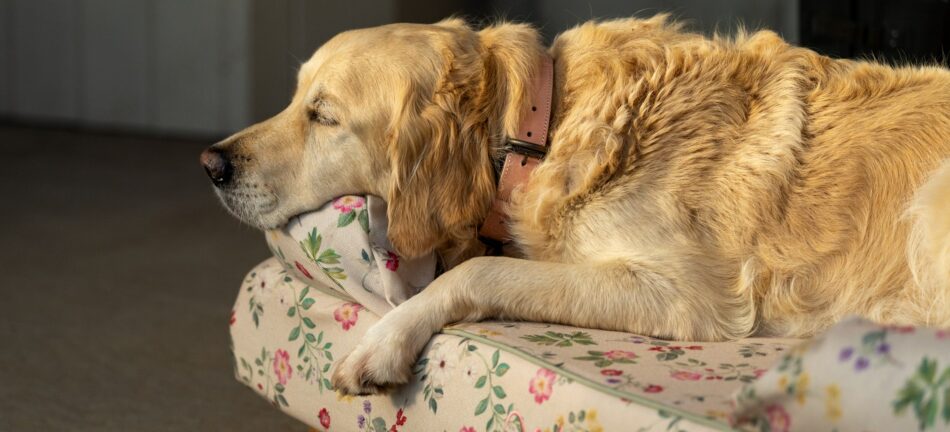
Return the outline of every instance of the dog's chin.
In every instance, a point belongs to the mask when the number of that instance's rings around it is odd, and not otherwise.
[[[288,222],[289,216],[280,211],[276,197],[269,194],[250,194],[239,191],[223,191],[219,189],[215,189],[217,195],[224,206],[232,215],[244,223],[263,231],[281,228]]]

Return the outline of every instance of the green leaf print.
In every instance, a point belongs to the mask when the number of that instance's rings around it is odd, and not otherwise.
[[[580,331],[571,333],[564,333],[549,331],[543,334],[529,335],[520,336],[524,339],[541,345],[548,346],[569,347],[575,345],[596,345],[589,333]]]
[[[357,215],[355,211],[349,211],[351,212],[342,213],[339,215],[337,227],[346,227],[355,220]]]
[[[934,428],[937,422],[938,412],[944,425],[950,424],[950,367],[944,368],[942,374],[937,375],[939,368],[936,360],[924,357],[915,372],[898,392],[895,399],[892,403],[895,415],[903,415],[910,407],[918,421],[919,430],[923,431]]]
[[[337,267],[328,267],[331,265],[339,264],[341,256],[334,249],[330,248],[320,251],[322,243],[322,237],[314,227],[308,234],[307,238],[299,242],[301,248],[309,259],[319,267],[323,274],[329,278],[341,291],[346,291],[338,281],[347,279],[347,276],[343,268]],[[302,300],[305,295],[301,295]]]
[[[369,226],[368,211],[364,210],[359,212],[358,219],[361,227],[365,233],[369,233]]]

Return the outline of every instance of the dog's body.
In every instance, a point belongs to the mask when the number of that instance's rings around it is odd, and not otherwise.
[[[494,196],[492,161],[506,135],[512,135],[542,48],[536,31],[523,25],[504,24],[476,32],[455,19],[432,26],[397,25],[345,33],[324,46],[301,70],[300,87],[290,107],[278,116],[216,146],[247,162],[234,167],[244,185],[259,181],[266,194],[248,204],[249,188],[222,188],[226,203],[245,220],[266,228],[343,193],[372,193],[387,197],[390,207],[390,238],[401,254],[416,255],[437,249],[454,267],[421,293],[385,316],[334,372],[334,385],[345,393],[364,393],[409,380],[410,366],[433,332],[454,321],[499,318],[551,322],[690,340],[724,340],[759,334],[810,336],[850,313],[884,322],[950,326],[950,170],[950,73],[942,68],[893,68],[873,63],[830,59],[787,44],[769,31],[722,41],[685,33],[661,16],[648,20],[622,20],[582,25],[559,36],[549,52],[555,61],[555,87],[549,154],[512,201],[510,229],[525,258],[471,257],[480,251],[475,233]],[[313,192],[310,173],[342,168],[346,162],[362,166]],[[324,122],[314,108],[329,106],[334,118]],[[392,57],[393,44],[411,52],[402,57]],[[415,63],[387,70],[392,61]],[[343,53],[369,52],[353,60]]]

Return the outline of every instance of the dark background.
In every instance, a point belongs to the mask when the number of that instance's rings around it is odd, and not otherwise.
[[[670,12],[699,32],[730,32],[739,26],[774,29],[789,41],[834,56],[878,59],[897,64],[943,62],[950,8],[947,0],[886,1],[744,0],[435,1],[179,0],[0,0],[0,315],[0,431],[46,430],[144,431],[149,430],[306,430],[304,426],[281,414],[233,379],[228,348],[227,320],[243,274],[268,255],[261,234],[231,219],[217,204],[196,158],[201,149],[226,135],[276,113],[288,102],[296,69],[324,41],[341,30],[400,21],[433,22],[455,13],[482,24],[502,17],[536,24],[548,40],[559,32],[590,19]]]

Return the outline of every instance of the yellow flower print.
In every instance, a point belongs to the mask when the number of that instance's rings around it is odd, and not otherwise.
[[[806,394],[808,389],[809,381],[809,376],[807,372],[802,372],[799,376],[796,383],[796,399],[800,405],[804,405],[806,398]]]
[[[842,415],[842,411],[840,403],[840,389],[835,383],[826,387],[826,416],[833,421],[837,421]]]
[[[840,391],[839,387],[835,384],[831,384],[833,385],[829,385],[826,389],[827,396],[829,400],[833,399],[835,400],[839,400],[840,398]]]
[[[595,409],[591,409],[587,411],[587,413],[586,417],[589,421],[593,422],[597,422],[597,412]]]
[[[787,389],[788,385],[788,380],[787,376],[783,374],[779,379],[778,382],[779,389],[784,392]]]
[[[479,335],[492,337],[493,336],[498,336],[502,335],[502,333],[492,330],[483,328],[479,328],[477,332]]]

